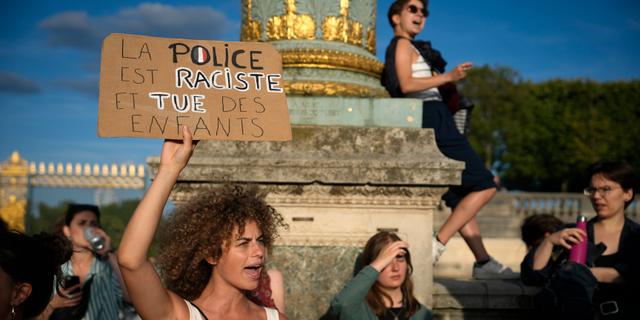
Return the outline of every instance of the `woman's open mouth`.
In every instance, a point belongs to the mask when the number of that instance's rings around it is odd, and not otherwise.
[[[260,278],[261,272],[263,265],[260,263],[256,264],[253,264],[245,267],[244,270],[245,274],[252,280],[257,280]]]

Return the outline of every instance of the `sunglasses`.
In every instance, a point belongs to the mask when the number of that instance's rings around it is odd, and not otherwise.
[[[415,14],[417,14],[419,10],[425,18],[429,16],[429,11],[425,8],[420,8],[420,9],[415,5],[412,4],[407,6],[407,8],[410,13]]]

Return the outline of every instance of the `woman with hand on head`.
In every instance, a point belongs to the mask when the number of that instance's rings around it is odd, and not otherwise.
[[[572,227],[563,229],[549,235],[537,246],[531,250],[521,265],[523,283],[531,285],[545,285],[564,264],[573,245],[584,240],[587,241],[587,258],[586,265],[597,282],[597,288],[593,294],[592,307],[582,310],[589,313],[588,317],[602,317],[602,319],[640,319],[640,308],[637,303],[637,293],[640,288],[640,274],[638,252],[640,245],[640,225],[625,216],[625,210],[633,200],[638,183],[638,178],[630,165],[623,162],[613,161],[609,162],[596,162],[586,170],[591,184],[585,189],[585,193],[589,198],[596,213],[595,217],[588,221],[586,233],[580,229]],[[562,291],[555,293],[562,296]]]
[[[69,204],[62,228],[62,233],[72,244],[73,252],[71,259],[61,266],[61,279],[57,279],[57,288],[46,310],[40,315],[40,319],[68,319],[73,314],[86,319],[118,319],[123,299],[129,300],[119,270],[116,256],[111,247],[111,239],[100,226],[100,212],[97,206],[85,204]],[[87,233],[102,238],[102,244],[97,247],[87,241]],[[69,287],[65,285],[65,279],[69,279],[74,276],[77,283]],[[83,301],[83,295],[88,294],[88,300]]]
[[[133,303],[138,313],[145,319],[260,319],[264,320],[287,319],[276,310],[256,305],[247,298],[246,293],[257,287],[265,262],[265,254],[277,234],[277,228],[283,225],[283,218],[264,201],[264,196],[254,188],[228,186],[204,192],[173,212],[161,237],[159,263],[166,288],[151,263],[147,259],[147,253],[159,224],[164,207],[181,171],[185,168],[195,147],[190,130],[182,126],[183,141],[166,140],[163,145],[158,173],[127,225],[119,251],[120,266]]]
[[[424,306],[417,301],[413,294],[413,284],[411,278],[412,269],[411,258],[408,248],[408,244],[400,239],[396,234],[387,232],[379,232],[368,240],[361,257],[361,261],[365,266],[355,277],[351,279],[334,299],[331,304],[332,312],[338,315],[338,319],[379,319],[400,320],[404,319],[421,320],[432,318],[431,312]]]
[[[473,268],[473,277],[477,279],[505,279],[519,277],[511,269],[500,264],[489,255],[482,240],[476,216],[480,209],[494,196],[496,189],[492,174],[484,166],[483,162],[474,151],[466,138],[457,129],[450,111],[443,101],[438,86],[464,79],[472,66],[470,62],[461,63],[448,73],[434,74],[436,61],[444,68],[444,61],[437,51],[429,49],[429,54],[426,60],[414,44],[415,37],[423,30],[429,12],[427,8],[428,1],[412,0],[396,0],[391,6],[388,12],[388,19],[394,30],[394,37],[387,48],[385,64],[382,77],[382,83],[393,97],[411,97],[423,100],[423,110],[422,127],[434,129],[437,146],[444,155],[450,158],[465,162],[465,168],[462,173],[461,185],[451,186],[443,198],[448,207],[452,208],[451,215],[432,238],[432,258],[435,265],[449,240],[459,231],[474,255],[476,262]]]

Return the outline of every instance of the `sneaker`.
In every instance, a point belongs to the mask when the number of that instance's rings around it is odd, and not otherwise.
[[[446,249],[446,246],[443,244],[438,240],[437,239],[435,235],[432,238],[432,261],[434,266],[438,261],[440,257]]]
[[[512,271],[512,269],[503,265],[497,261],[491,256],[488,262],[481,266],[476,263],[474,263],[472,274],[473,278],[479,280],[504,279],[515,279],[519,278],[519,274]]]

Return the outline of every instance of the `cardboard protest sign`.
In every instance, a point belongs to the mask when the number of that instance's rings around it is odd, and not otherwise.
[[[110,34],[103,42],[101,67],[98,124],[98,135],[102,137],[157,137],[173,139],[181,139],[180,126],[187,124],[196,140],[261,140],[276,141],[291,140],[291,131],[282,75],[282,60],[280,54],[270,45],[265,43],[229,42],[177,39],[121,34]]]

